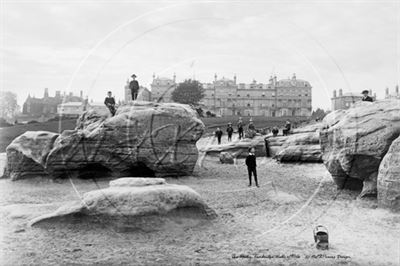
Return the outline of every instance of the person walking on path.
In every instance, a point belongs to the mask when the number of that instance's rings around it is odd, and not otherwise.
[[[246,158],[245,162],[247,166],[248,172],[249,182],[249,186],[253,185],[252,184],[252,174],[253,174],[256,186],[259,187],[258,181],[257,179],[256,162],[255,149],[254,147],[250,147],[249,150],[249,154]]]
[[[215,132],[215,136],[217,137],[218,143],[219,144],[221,144],[221,138],[223,134],[222,130],[218,127],[216,131]]]
[[[137,98],[139,90],[139,84],[137,80],[136,79],[136,75],[134,74],[130,77],[132,77],[132,80],[129,85],[129,89],[131,90],[132,100],[133,101],[135,101]]]
[[[113,96],[112,98],[112,92],[110,91],[108,91],[107,96],[105,99],[104,103],[109,110],[112,116],[114,116],[116,112],[115,105],[115,100]]]
[[[243,132],[244,132],[242,119],[240,116],[237,126],[238,128],[239,140],[243,138]]]
[[[229,141],[233,140],[232,139],[232,137],[233,131],[234,131],[232,127],[232,123],[229,123],[226,132],[227,130],[228,140]]]

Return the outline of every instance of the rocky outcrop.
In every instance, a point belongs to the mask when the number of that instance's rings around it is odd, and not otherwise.
[[[176,218],[193,219],[211,219],[216,217],[215,211],[208,207],[199,194],[189,187],[181,185],[167,184],[164,179],[159,178],[155,179],[143,178],[125,178],[112,181],[108,188],[91,191],[84,194],[81,200],[66,205],[61,207],[53,213],[43,215],[32,220],[29,225],[39,225],[61,221],[72,222],[77,216],[79,222],[87,220],[101,223],[122,224],[128,225],[142,229],[142,227],[158,227],[167,220]]]
[[[59,135],[55,133],[44,131],[28,131],[15,139],[6,149],[7,157],[7,163],[3,175],[4,177],[8,177],[14,180],[25,178],[34,175],[45,175],[47,174],[44,168],[47,157],[51,150],[56,139]]]
[[[234,157],[231,153],[227,152],[221,152],[219,155],[219,159],[222,164],[234,164]]]
[[[325,129],[320,132],[320,137],[322,156],[325,166],[331,174],[338,188],[351,187],[363,181],[363,190],[359,196],[376,195],[377,191],[377,181],[378,169],[381,161],[392,143],[392,141],[400,135],[400,100],[384,100],[371,103],[369,102],[361,102],[357,104],[352,108],[336,114],[336,119],[332,119],[333,115],[328,116],[326,120],[324,118]]]
[[[302,133],[295,133],[286,137],[284,141],[282,142],[281,149],[276,153],[275,157],[278,161],[283,162],[322,162],[321,149],[319,143],[319,132],[313,131],[315,132],[299,131]]]
[[[132,104],[119,107],[114,117],[109,117],[99,114],[92,110],[85,113],[78,119],[76,129],[63,131],[58,137],[55,135],[45,151],[38,145],[34,145],[31,141],[27,142],[26,138],[14,140],[7,150],[8,156],[7,176],[12,176],[22,172],[35,174],[38,168],[54,178],[61,177],[78,177],[89,178],[107,176],[119,177],[124,176],[175,176],[190,175],[197,161],[198,153],[196,146],[196,142],[201,136],[204,130],[204,124],[197,117],[196,111],[186,105],[178,104],[163,104],[147,102],[136,102]],[[33,162],[37,164],[19,164],[20,157],[11,154],[15,146],[25,141],[24,147],[29,147],[29,153],[33,154],[40,153],[41,157]]]
[[[209,155],[219,155],[225,152],[230,153],[234,158],[247,157],[249,147],[256,147],[256,157],[267,156],[266,147],[268,145],[269,156],[274,158],[281,162],[322,162],[322,159],[319,142],[319,130],[323,127],[323,123],[317,123],[294,129],[290,135],[286,136],[278,136],[274,137],[270,134],[266,136],[255,136],[252,139],[248,138],[219,145],[204,145],[199,147],[199,151],[207,153]]]
[[[400,211],[400,136],[391,144],[390,148],[384,157],[379,167],[378,182],[377,189],[378,187],[378,205],[381,207],[388,208],[394,211]]]
[[[235,158],[247,157],[249,147],[255,147],[256,151],[256,156],[265,156],[265,147],[264,140],[265,136],[256,136],[252,139],[246,138],[238,141],[234,141],[218,145],[216,144],[210,145],[204,144],[199,146],[199,151],[205,153],[208,155],[220,156],[218,155],[222,152],[227,152],[231,154]]]

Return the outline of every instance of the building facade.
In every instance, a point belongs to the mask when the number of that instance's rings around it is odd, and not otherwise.
[[[395,89],[393,93],[390,93],[389,88],[386,88],[385,93],[385,99],[400,99],[399,89],[399,85],[396,85]]]
[[[147,88],[140,85],[139,87],[139,91],[138,95],[137,100],[142,101],[152,101],[151,97],[151,93]],[[132,100],[132,96],[131,91],[129,87],[130,80],[128,79],[124,87],[124,102],[126,103],[131,101]]]
[[[178,84],[176,82],[176,77],[175,73],[172,79],[161,77],[156,77],[153,73],[153,80],[150,86],[151,86],[151,101],[156,102],[172,102],[172,93],[176,88]]]
[[[338,93],[338,95],[336,90],[333,91],[333,97],[331,98],[332,108],[333,111],[337,110],[348,109],[354,105],[354,103],[358,102],[362,100],[363,96],[361,93],[347,92],[349,93],[343,93],[342,89],[339,89]],[[372,90],[369,90],[369,94],[374,100],[375,102],[376,98],[376,93],[373,97],[372,94]]]
[[[268,83],[258,83],[255,79],[251,84],[237,83],[236,75],[231,79],[223,78],[219,80],[216,74],[212,83],[203,84],[205,91],[205,96],[201,103],[206,107],[218,115],[225,116],[235,115],[242,116],[267,116],[271,117],[294,116],[311,116],[312,106],[312,87],[308,81],[297,79],[295,73],[291,78],[278,80],[276,76],[270,78]]]
[[[57,113],[57,109],[58,105],[64,102],[83,102],[84,100],[82,96],[82,91],[80,92],[80,96],[75,96],[71,93],[61,95],[61,91],[56,91],[55,96],[50,98],[49,93],[47,88],[45,88],[43,97],[41,98],[31,97],[30,94],[23,105],[23,109],[22,112],[24,115],[41,116],[53,115]]]

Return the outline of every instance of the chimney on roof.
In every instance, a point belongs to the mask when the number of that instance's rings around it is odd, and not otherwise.
[[[80,98],[83,99],[83,92],[84,91],[80,90]]]
[[[296,80],[296,74],[294,73],[292,77],[292,80]]]
[[[339,97],[343,96],[343,94],[342,89],[339,89]]]
[[[389,94],[389,88],[387,86],[385,90],[385,95],[388,96]]]
[[[44,91],[44,98],[48,98],[49,97],[48,88],[45,88]]]
[[[395,90],[397,97],[399,94],[399,85],[396,85]]]
[[[234,84],[236,84],[237,80],[237,77],[235,73],[233,79],[234,80]]]
[[[333,90],[333,98],[336,98],[337,97],[337,93],[336,90]]]
[[[214,77],[214,81],[217,81],[217,74],[215,73]]]

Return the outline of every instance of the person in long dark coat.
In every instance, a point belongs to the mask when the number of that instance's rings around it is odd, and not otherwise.
[[[116,112],[115,104],[115,100],[113,96],[112,98],[112,92],[110,91],[108,91],[108,95],[105,99],[104,103],[110,111],[111,115],[114,116]]]
[[[243,138],[243,132],[244,132],[242,119],[240,117],[237,125],[238,128],[239,140]]]
[[[232,125],[233,124],[229,123],[227,129],[228,141],[231,141],[232,140],[232,136],[234,129],[233,131]]]
[[[362,92],[363,96],[362,101],[366,101],[373,102],[373,98],[369,96],[369,91],[367,90],[365,90]]]
[[[222,130],[220,128],[216,128],[218,129],[215,131],[215,136],[217,137],[218,143],[219,144],[221,144],[221,138],[223,134]]]
[[[245,162],[247,166],[248,172],[249,182],[249,186],[251,186],[252,185],[252,181],[251,176],[253,175],[257,187],[259,187],[258,181],[257,179],[256,162],[255,149],[256,148],[252,147],[250,148],[249,149],[249,154],[246,158]]]
[[[132,99],[133,101],[136,100],[139,92],[139,84],[137,80],[136,79],[136,75],[134,74],[130,77],[132,77],[132,81],[130,82],[129,87],[131,91]]]

